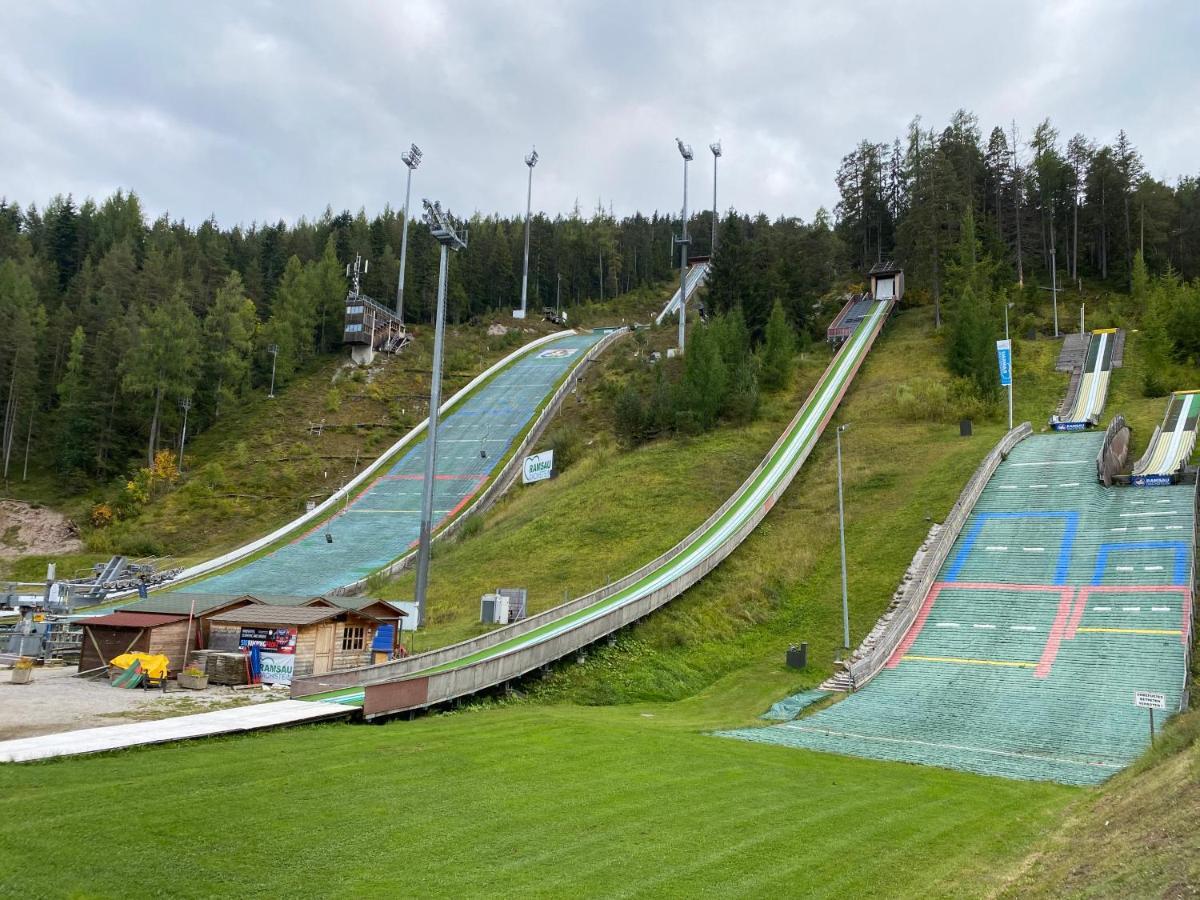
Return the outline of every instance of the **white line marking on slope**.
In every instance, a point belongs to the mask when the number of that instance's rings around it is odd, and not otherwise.
[[[1170,607],[1162,606],[1155,606],[1150,609],[1155,612],[1170,612],[1172,611]]]
[[[1124,612],[1140,612],[1141,608],[1140,606],[1125,606],[1120,609]]]
[[[997,552],[1002,551],[1008,551],[1008,546],[990,545],[985,548],[988,551],[993,551]]]
[[[1112,610],[1112,607],[1108,606],[1095,606],[1091,609],[1096,612],[1107,612]]]

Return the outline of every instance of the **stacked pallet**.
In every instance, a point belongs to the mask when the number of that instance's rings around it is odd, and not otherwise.
[[[221,685],[240,685],[248,683],[246,668],[246,656],[240,652],[202,650],[193,652],[189,659],[190,665],[201,670],[208,675],[210,683]]]

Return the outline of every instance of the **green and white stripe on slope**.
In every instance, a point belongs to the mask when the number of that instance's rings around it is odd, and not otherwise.
[[[1111,372],[1110,359],[1115,332],[1106,330],[1093,333],[1088,355],[1090,366],[1085,366],[1085,370],[1075,404],[1064,420],[1070,422],[1083,422],[1099,416],[1102,411]]]
[[[740,496],[719,519],[677,556],[635,583],[606,598],[527,633],[455,660],[409,673],[396,680],[407,680],[431,675],[475,664],[543,642],[657,590],[675,580],[703,562],[758,510],[784,478],[794,461],[811,447],[819,436],[822,422],[847,384],[870,343],[873,332],[890,308],[890,303],[879,303],[859,325],[851,340],[844,345],[834,363],[806,402],[806,409],[754,480],[740,489]],[[362,703],[363,687],[356,686],[307,696],[301,699],[345,703]]]

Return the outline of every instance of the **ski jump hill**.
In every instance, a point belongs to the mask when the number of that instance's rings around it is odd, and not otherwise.
[[[1196,487],[1166,476],[1144,482],[1158,488],[1106,487],[1097,476],[1107,434],[1033,433],[1027,422],[1007,435],[979,467],[892,608],[828,688],[849,688],[853,693],[814,714],[773,726],[723,733],[740,739],[873,758],[941,766],[991,775],[1083,785],[1101,782],[1137,758],[1150,742],[1146,710],[1134,705],[1135,691],[1164,694],[1167,715],[1186,709],[1196,580]],[[1176,471],[1192,452],[1200,394],[1176,394],[1140,466],[1144,472]],[[1114,331],[1092,334],[1076,392],[1064,404],[1071,414],[1055,421],[1082,428],[1097,424],[1107,389]]]
[[[295,679],[292,685],[292,697],[361,706],[365,717],[372,718],[429,707],[500,685],[563,657],[639,619],[673,599],[717,566],[757,526],[789,484],[808,456],[867,355],[894,304],[890,300],[876,304],[831,362],[813,391],[768,454],[735,493],[708,520],[670,551],[620,580],[554,608],[460,644],[390,663]]]
[[[419,534],[420,504],[426,445],[427,419],[407,434],[376,461],[316,509],[256,541],[223,556],[184,570],[164,591],[124,608],[144,612],[188,612],[194,599],[198,610],[248,593],[267,603],[296,604],[322,594],[352,594],[361,590],[372,573],[396,571],[412,559]],[[443,404],[438,439],[434,509],[435,537],[446,533],[469,514],[482,508],[506,489],[519,470],[522,456],[528,451],[587,363],[625,332],[623,327],[582,332],[566,331],[536,339],[488,369]]]

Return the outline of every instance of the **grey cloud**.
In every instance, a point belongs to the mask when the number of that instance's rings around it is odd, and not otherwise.
[[[709,4],[643,3],[444,3],[6,4],[0,11],[0,195],[40,204],[57,191],[99,196],[121,186],[138,190],[149,210],[197,220],[214,212],[223,223],[317,215],[326,207],[376,210],[404,199],[399,152],[415,139],[427,152],[413,191],[442,199],[457,211],[520,212],[524,199],[524,153],[535,143],[541,156],[534,183],[535,205],[554,213],[609,204],[619,213],[678,208],[681,172],[672,140],[677,134],[697,147],[693,205],[711,203],[710,140],[723,139],[720,206],[806,217],[837,200],[832,178],[841,156],[860,139],[891,140],[919,112],[927,125],[940,125],[960,106],[975,111],[984,129],[1016,119],[1026,133],[1048,115],[1065,138],[1079,130],[1104,141],[1126,127],[1156,176],[1196,173],[1200,79],[1191,41],[1200,30],[1200,14],[1191,4],[910,2]]]

